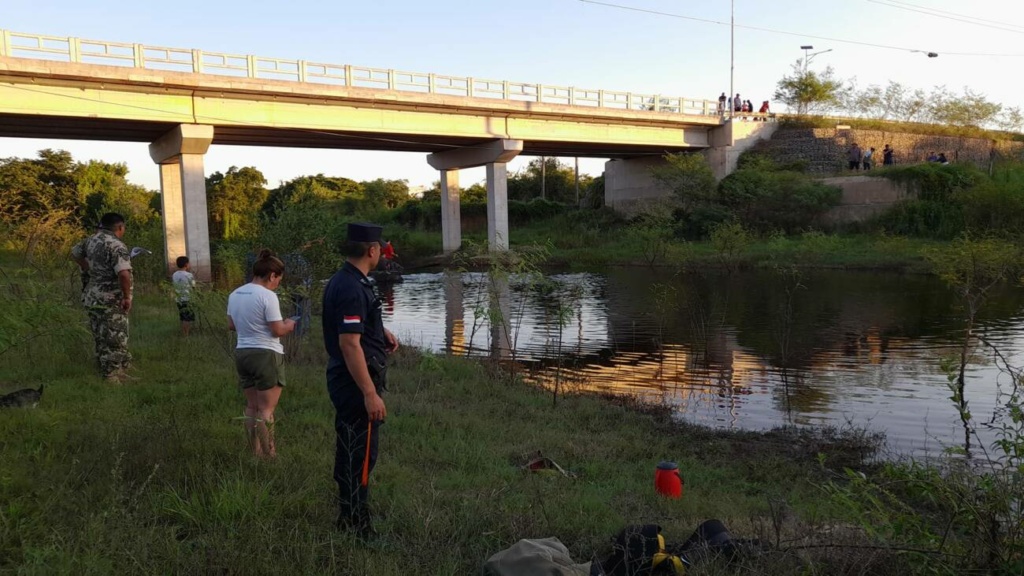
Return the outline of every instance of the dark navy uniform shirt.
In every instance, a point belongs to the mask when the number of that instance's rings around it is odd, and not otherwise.
[[[325,348],[331,359],[328,369],[345,365],[339,342],[339,334],[361,334],[360,342],[372,377],[375,372],[374,367],[385,366],[387,346],[382,319],[382,306],[374,288],[374,282],[350,263],[346,262],[341,269],[332,276],[323,294],[323,308],[322,323]]]

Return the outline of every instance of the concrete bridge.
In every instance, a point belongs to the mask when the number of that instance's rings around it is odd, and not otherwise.
[[[170,268],[178,255],[188,254],[199,278],[210,278],[210,257],[203,157],[211,144],[330,148],[426,152],[428,163],[439,171],[442,190],[443,248],[448,252],[461,246],[458,170],[486,165],[488,197],[488,237],[492,250],[508,249],[506,163],[519,154],[614,158],[606,165],[606,196],[610,204],[641,199],[648,193],[646,165],[668,152],[706,150],[719,177],[730,172],[751,125],[728,121],[716,113],[717,102],[670,96],[533,84],[291,60],[29,34],[0,30],[0,136],[148,142],[152,159],[160,166],[167,263]]]

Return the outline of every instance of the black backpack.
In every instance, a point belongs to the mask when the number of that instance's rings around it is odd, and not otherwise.
[[[613,553],[601,563],[607,576],[683,576],[689,563],[683,558],[667,551],[664,538],[661,534],[661,527],[653,524],[645,525],[630,525],[618,533],[613,542]]]

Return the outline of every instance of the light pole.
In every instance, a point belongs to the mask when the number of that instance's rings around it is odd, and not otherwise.
[[[813,53],[808,55],[808,51],[814,49],[813,45],[804,45],[800,47],[805,52],[804,65],[804,76],[806,76],[808,69],[809,62],[814,56],[832,51],[832,49],[829,49]]]
[[[730,80],[729,100],[730,102],[734,95],[734,32],[735,27],[734,8],[735,0],[731,0],[730,5],[731,16],[730,25]],[[729,106],[728,117],[732,118],[736,104],[734,101],[733,104]]]

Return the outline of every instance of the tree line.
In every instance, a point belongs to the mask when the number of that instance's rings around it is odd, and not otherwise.
[[[406,180],[380,178],[361,182],[345,177],[320,174],[299,176],[271,188],[259,168],[248,166],[214,172],[205,179],[211,246],[222,262],[242,261],[254,247],[271,246],[278,250],[298,250],[325,266],[334,265],[338,240],[344,236],[344,223],[359,218],[400,225],[392,230],[396,235],[416,221],[429,228],[440,222],[440,195],[437,182],[419,198],[412,196]],[[75,160],[68,151],[44,149],[33,158],[0,158],[0,235],[5,241],[2,247],[22,253],[26,262],[43,265],[63,262],[70,246],[95,229],[100,216],[109,210],[121,213],[128,219],[132,241],[155,251],[162,250],[161,194],[129,182],[126,164]],[[577,194],[575,170],[553,158],[537,159],[508,177],[511,214],[531,220],[559,212],[564,203],[575,205]],[[603,177],[579,176],[579,195],[589,206],[603,204]],[[486,202],[486,188],[480,183],[463,188],[461,200],[468,215]],[[154,259],[151,273],[155,279],[163,274],[162,266]],[[543,205],[527,204],[530,200],[545,197]],[[409,214],[422,214],[422,218],[409,218]]]
[[[1019,108],[990,101],[986,96],[967,87],[960,94],[944,86],[937,86],[928,91],[891,80],[884,86],[873,84],[863,87],[859,86],[856,78],[840,80],[831,66],[820,72],[804,68],[802,58],[793,65],[791,73],[779,80],[774,95],[775,100],[782,102],[798,114],[828,114],[868,119],[937,124],[959,127],[967,127],[1004,130],[1010,132],[1020,132],[1024,126],[1024,116]]]

